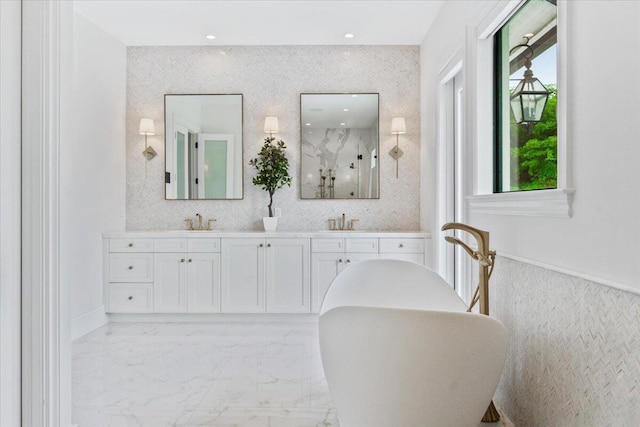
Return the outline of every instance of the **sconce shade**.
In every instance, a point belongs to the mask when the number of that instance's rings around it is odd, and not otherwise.
[[[534,77],[531,70],[527,69],[524,74],[524,78],[518,83],[511,96],[510,101],[515,120],[517,124],[536,123],[540,121],[550,93],[542,83],[538,79]]]
[[[142,135],[155,135],[155,130],[154,123],[153,119],[145,118],[140,119],[139,133]]]
[[[403,117],[396,117],[392,119],[391,129],[391,133],[396,135],[401,134],[405,134],[406,132],[405,118]]]
[[[277,117],[266,117],[265,119],[264,128],[264,132],[270,134],[277,133],[279,132],[278,119]]]

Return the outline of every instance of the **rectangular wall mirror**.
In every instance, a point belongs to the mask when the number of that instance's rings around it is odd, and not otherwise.
[[[301,124],[301,199],[375,199],[379,197],[379,94],[354,94],[301,94]]]
[[[214,94],[182,95],[166,94],[165,102],[165,198],[171,200],[200,199],[243,199],[243,166],[242,161],[243,103],[242,94],[212,95]]]

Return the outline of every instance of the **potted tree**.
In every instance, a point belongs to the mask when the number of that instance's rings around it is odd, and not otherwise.
[[[290,186],[292,179],[288,171],[289,163],[285,153],[286,147],[284,141],[281,140],[274,143],[275,139],[272,135],[266,138],[257,158],[251,159],[249,163],[257,169],[257,175],[252,179],[253,184],[268,192],[269,196],[268,217],[263,217],[263,222],[265,231],[276,231],[278,217],[274,217],[273,210],[273,196],[276,191],[285,185]]]

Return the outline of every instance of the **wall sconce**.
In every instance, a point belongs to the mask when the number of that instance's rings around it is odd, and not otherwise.
[[[145,148],[142,153],[147,161],[152,159],[158,154],[152,147],[147,145],[147,137],[150,135],[155,135],[154,120],[146,118],[142,118],[140,121],[139,130],[139,134],[144,135],[145,139]],[[145,177],[148,177],[148,171],[147,164],[145,161]]]
[[[142,152],[146,159],[150,160],[155,157],[157,153],[152,147],[148,146],[147,141],[147,137],[150,135],[155,135],[154,121],[151,119],[145,118],[140,119],[139,133],[145,136],[145,150]]]
[[[531,59],[534,53],[533,48],[528,45],[529,39],[533,34],[528,34],[524,36],[525,42],[516,46],[510,50],[510,54],[518,48],[523,47],[527,50],[525,58],[525,70],[523,79],[519,82],[510,98],[511,107],[517,124],[527,124],[536,123],[541,120],[550,93],[542,83],[538,79],[534,77],[531,68]]]
[[[396,135],[396,146],[389,153],[396,161],[396,177],[400,176],[399,175],[399,158],[403,155],[403,151],[399,149],[398,142],[399,134],[406,134],[406,126],[404,117],[396,117],[392,119],[391,130],[392,134]]]
[[[265,118],[264,127],[264,132],[269,134],[270,139],[274,133],[279,133],[278,118],[276,117],[267,117]]]

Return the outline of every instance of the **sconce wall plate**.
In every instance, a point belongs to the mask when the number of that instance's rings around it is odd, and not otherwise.
[[[390,156],[396,160],[397,160],[404,155],[403,151],[399,148],[395,148],[394,146],[389,152]]]
[[[142,153],[148,161],[154,158],[157,154],[156,150],[151,147],[152,146],[148,146]]]

